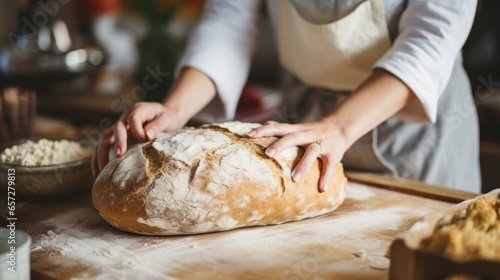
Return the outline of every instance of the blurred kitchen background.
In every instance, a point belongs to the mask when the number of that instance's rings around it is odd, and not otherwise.
[[[36,92],[36,115],[31,133],[35,135],[82,135],[97,142],[99,133],[109,126],[125,111],[138,101],[161,101],[172,84],[175,66],[192,29],[203,8],[204,0],[17,0],[0,0],[0,90],[16,88],[21,92]],[[468,72],[481,124],[481,157],[484,192],[500,186],[500,16],[500,1],[492,0],[479,1],[476,18],[471,34],[463,49],[464,63]],[[244,121],[262,121],[280,113],[276,108],[280,101],[279,87],[288,77],[279,67],[269,22],[262,7],[263,18],[260,23],[261,33],[248,84],[244,89],[238,108],[237,119]],[[144,77],[150,77],[149,83],[144,83]]]

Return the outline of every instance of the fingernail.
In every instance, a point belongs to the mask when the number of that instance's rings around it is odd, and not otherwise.
[[[257,131],[253,130],[249,132],[248,131],[247,136],[251,137],[255,136],[256,132]]]
[[[116,149],[115,153],[116,157],[119,157],[121,153],[121,151],[119,147],[118,149]]]
[[[324,183],[322,187],[323,188],[323,192],[326,192],[328,190],[328,186],[330,186],[326,183]]]
[[[302,173],[301,172],[297,172],[293,171],[292,173],[292,177],[293,181],[298,182],[302,176]]]
[[[270,157],[273,157],[274,156],[276,152],[275,149],[272,148],[268,148],[265,153]]]
[[[151,130],[149,130],[146,132],[148,139],[149,140],[153,140],[155,138],[155,134],[153,130],[149,129]]]

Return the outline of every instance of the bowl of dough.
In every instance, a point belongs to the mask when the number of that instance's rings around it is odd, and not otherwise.
[[[90,190],[93,183],[91,171],[91,161],[93,150],[91,142],[83,138],[48,138],[30,137],[11,141],[0,145],[0,180],[6,192],[15,191],[15,196],[31,200],[41,200],[65,197]]]

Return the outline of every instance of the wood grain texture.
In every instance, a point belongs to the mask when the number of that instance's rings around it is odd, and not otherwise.
[[[226,232],[186,236],[164,237],[139,236],[119,231],[109,226],[92,206],[90,194],[55,203],[23,203],[17,210],[19,227],[29,233],[33,239],[32,256],[32,272],[36,279],[68,279],[73,277],[88,279],[99,277],[103,279],[159,279],[166,276],[175,279],[314,279],[383,279],[388,277],[388,270],[379,270],[371,268],[373,261],[378,258],[383,258],[396,235],[408,229],[415,222],[430,214],[449,208],[449,203],[356,183],[350,182],[345,202],[333,213],[302,221],[272,226],[245,228]],[[366,251],[366,257],[360,258],[355,255],[360,250]],[[56,234],[48,235],[49,230]]]

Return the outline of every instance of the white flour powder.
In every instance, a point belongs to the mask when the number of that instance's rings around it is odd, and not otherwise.
[[[410,202],[401,200],[401,195],[391,198],[395,205],[377,205],[378,198],[395,196],[392,192],[350,183],[346,204],[352,205],[345,208],[340,207],[337,212],[313,219],[276,226],[249,228],[222,233],[174,237],[152,237],[135,235],[122,232],[113,229],[100,219],[97,212],[89,205],[77,207],[64,213],[60,213],[40,223],[45,232],[50,229],[56,234],[52,236],[44,234],[34,240],[32,255],[42,250],[64,255],[68,259],[79,261],[102,272],[98,275],[84,274],[75,275],[73,279],[169,279],[181,276],[196,279],[200,272],[211,273],[214,279],[222,272],[241,274],[250,271],[255,274],[262,270],[263,276],[285,279],[287,274],[291,279],[332,279],[326,276],[341,272],[348,274],[360,272],[380,278],[386,273],[378,269],[388,269],[388,259],[383,258],[393,238],[383,233],[389,231],[398,232],[408,218],[425,216],[431,212],[432,207],[413,208],[405,207],[406,203],[416,203],[412,197],[408,196]],[[354,255],[361,249],[366,253],[366,258],[360,258]],[[422,198],[417,203],[425,203]],[[379,260],[385,261],[381,266]]]
[[[70,162],[92,157],[92,150],[84,146],[77,142],[68,140],[52,140],[42,139],[36,142],[29,140],[23,144],[15,145],[3,151],[0,157],[1,162],[11,164],[27,166],[41,166],[58,164]]]

